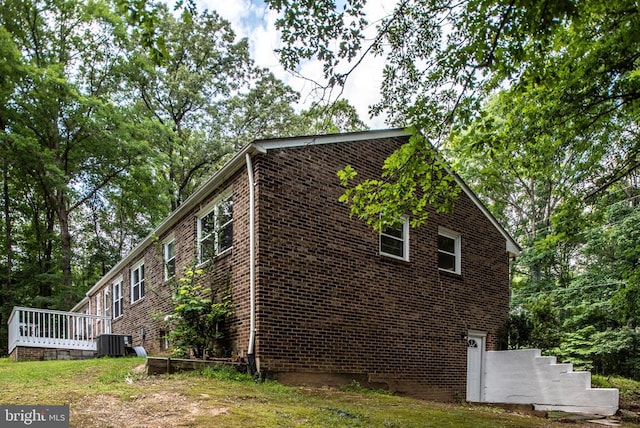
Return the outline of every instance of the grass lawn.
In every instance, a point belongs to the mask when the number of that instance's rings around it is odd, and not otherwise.
[[[0,358],[0,404],[30,405],[69,404],[71,413],[70,422],[72,427],[269,427],[540,427],[564,427],[568,425],[540,418],[508,412],[497,408],[436,403],[365,390],[355,385],[341,389],[288,387],[274,382],[257,383],[249,377],[227,369],[157,376],[147,376],[144,372],[144,360],[135,358],[73,361],[14,362]]]

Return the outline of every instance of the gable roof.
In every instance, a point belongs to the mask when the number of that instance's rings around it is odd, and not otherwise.
[[[170,230],[177,222],[181,218],[189,212],[211,193],[221,186],[226,180],[246,165],[246,155],[265,154],[271,150],[295,148],[326,144],[344,143],[378,139],[409,137],[411,133],[403,127],[392,129],[364,131],[334,134],[302,136],[256,140],[244,147],[230,159],[227,163],[202,185],[175,210],[169,214],[159,226],[123,258],[93,286],[87,291],[86,296],[91,295],[103,287],[120,271],[142,254],[144,250],[158,238]],[[521,249],[516,242],[458,175],[447,169],[465,193],[483,213],[506,240],[506,251],[513,256],[519,255]],[[85,297],[73,307],[71,311],[76,311],[86,303],[88,297]]]
[[[313,145],[360,141],[367,140],[387,138],[409,137],[411,134],[406,128],[396,128],[392,129],[335,134],[294,137],[270,139],[259,140],[252,143],[262,152],[266,152],[269,150],[301,147]],[[448,168],[447,172],[453,176],[456,183],[460,186],[463,191],[474,203],[489,220],[496,229],[502,234],[506,241],[506,251],[515,256],[520,254],[521,248],[514,239],[462,179],[461,177]]]

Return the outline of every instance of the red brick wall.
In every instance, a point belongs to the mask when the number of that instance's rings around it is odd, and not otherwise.
[[[489,348],[495,349],[498,334],[505,321],[508,305],[508,263],[504,239],[471,201],[462,194],[452,215],[431,214],[428,224],[410,232],[410,262],[386,258],[378,254],[378,234],[358,220],[349,218],[348,207],[338,202],[342,190],[335,173],[349,163],[363,176],[378,177],[382,162],[400,142],[396,141],[366,141],[270,151],[254,157],[256,181],[257,279],[257,319],[256,354],[262,371],[284,380],[326,382],[332,379],[342,382],[351,379],[429,398],[448,399],[465,396],[466,368],[466,333],[470,330],[487,331]],[[242,168],[212,195],[179,220],[174,229],[177,272],[182,272],[195,258],[196,218],[198,211],[227,188],[233,186],[234,230],[232,251],[203,266],[209,276],[204,283],[229,277],[235,312],[228,324],[232,354],[246,355],[249,333],[249,261],[248,184],[246,168]],[[143,345],[150,354],[162,353],[160,332],[167,329],[153,314],[170,313],[172,285],[163,279],[162,252],[163,235],[131,264],[108,280],[108,287],[119,274],[123,275],[124,315],[113,322],[113,333],[131,334],[135,345]],[[462,275],[439,272],[436,248],[438,225],[462,234]],[[131,306],[129,269],[143,257],[145,262],[146,297]],[[147,331],[144,343],[140,335],[142,326]]]
[[[109,278],[106,287],[111,287],[113,281],[122,275],[123,281],[123,315],[112,322],[112,333],[133,335],[133,346],[143,346],[148,354],[165,354],[169,352],[163,348],[162,332],[168,331],[168,327],[163,321],[164,316],[172,311],[171,296],[175,286],[175,280],[183,275],[186,270],[193,265],[196,255],[196,237],[197,231],[196,216],[201,209],[227,189],[233,188],[234,222],[233,248],[216,258],[215,263],[207,262],[197,267],[205,271],[200,280],[208,289],[213,283],[217,286],[230,285],[234,304],[234,312],[227,326],[230,338],[228,350],[234,354],[246,354],[248,339],[248,295],[249,291],[248,268],[248,189],[246,168],[239,171],[222,186],[179,220],[174,228],[158,238],[155,243],[146,248],[140,257]],[[176,278],[168,282],[164,280],[162,244],[171,233],[174,234],[176,249]],[[145,262],[145,297],[131,305],[130,284],[130,269],[141,260]],[[144,342],[141,334],[141,330],[144,326],[145,332]],[[95,302],[92,298],[92,312],[95,313]]]
[[[379,256],[377,234],[362,222],[349,217],[348,207],[337,201],[342,191],[335,173],[349,163],[363,176],[378,177],[380,165],[398,143],[391,141],[368,141],[363,142],[310,146],[302,148],[271,151],[256,161],[259,192],[258,309],[257,355],[262,370],[280,379],[299,380],[327,379],[333,374],[340,382],[350,378],[429,398],[448,399],[465,396],[466,378],[466,333],[470,330],[487,331],[489,347],[496,348],[496,338],[506,319],[509,298],[508,263],[505,240],[471,201],[462,194],[452,215],[431,214],[428,224],[410,232],[410,262]],[[462,275],[440,272],[437,267],[437,241],[438,225],[462,234]]]

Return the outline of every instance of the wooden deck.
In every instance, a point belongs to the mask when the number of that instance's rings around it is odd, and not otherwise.
[[[96,339],[98,335],[111,333],[111,318],[107,317],[70,312],[20,307],[14,307],[8,322],[8,351],[10,356],[16,349],[39,348],[53,350],[66,350],[95,352],[97,348]],[[21,359],[16,352],[16,359]]]

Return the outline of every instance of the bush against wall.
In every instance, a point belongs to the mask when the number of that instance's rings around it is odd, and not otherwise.
[[[202,284],[201,277],[204,273],[202,269],[190,269],[185,272],[184,276],[178,279],[172,296],[173,306],[173,312],[165,319],[170,325],[170,330],[167,337],[172,346],[172,353],[179,357],[193,356],[197,358],[204,358],[215,353],[214,349],[219,341],[224,338],[224,323],[227,317],[232,314],[232,308],[231,295],[229,291],[222,291],[217,302],[215,293]]]

